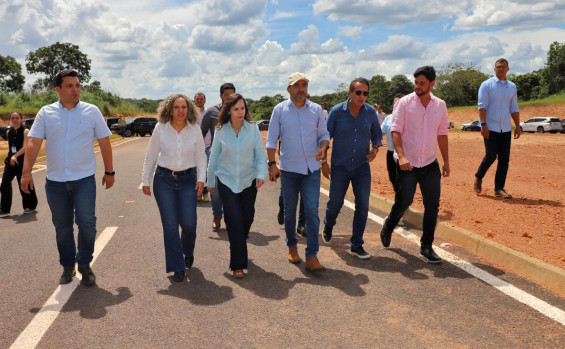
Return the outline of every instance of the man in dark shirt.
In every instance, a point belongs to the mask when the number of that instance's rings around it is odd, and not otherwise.
[[[201,131],[204,138],[209,131],[211,136],[211,140],[210,147],[206,147],[206,153],[209,159],[209,152],[213,142],[214,138],[215,127],[218,121],[218,116],[224,100],[230,95],[236,92],[235,86],[231,83],[224,83],[220,88],[220,97],[223,102],[206,109],[206,111],[202,114]],[[215,232],[220,228],[223,214],[223,204],[218,190],[215,190],[211,195],[211,202],[213,217],[212,227]]]
[[[349,99],[333,107],[330,112],[326,121],[328,133],[333,140],[331,163],[331,175],[329,195],[324,222],[323,239],[328,244],[332,238],[332,230],[344,201],[345,195],[351,182],[355,198],[355,211],[353,221],[352,236],[349,242],[351,247],[351,254],[361,259],[367,259],[371,257],[363,248],[363,236],[368,214],[369,200],[371,188],[371,173],[369,162],[375,158],[382,139],[381,129],[378,120],[376,110],[366,102],[369,92],[369,81],[364,78],[357,78],[350,83],[349,92]],[[322,159],[322,173],[326,178],[330,178],[330,169],[328,163]]]

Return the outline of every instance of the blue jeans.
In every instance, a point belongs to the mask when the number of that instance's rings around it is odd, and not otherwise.
[[[77,262],[79,266],[88,266],[92,259],[96,235],[96,220],[95,211],[96,189],[95,177],[93,175],[78,180],[65,182],[57,182],[46,179],[45,187],[47,200],[52,214],[52,221],[56,231],[56,238],[59,255],[59,262],[64,268],[73,267]],[[74,220],[78,227],[78,251],[75,244],[73,225]]]
[[[197,200],[195,187],[196,183],[196,168],[192,169],[190,174],[182,176],[174,176],[157,167],[155,174],[153,186],[154,195],[159,208],[164,234],[164,241],[166,261],[166,272],[183,271],[185,267],[184,257],[193,255],[196,237],[196,210]],[[182,231],[179,238],[179,224]]]
[[[368,216],[369,200],[371,188],[371,172],[369,164],[367,163],[352,171],[335,166],[331,166],[331,175],[329,195],[329,200],[326,207],[326,215],[324,222],[330,229],[336,224],[336,220],[344,203],[344,198],[351,182],[355,198],[355,210],[353,219],[352,236],[350,240],[350,246],[354,248],[364,245],[363,236]]]
[[[285,209],[284,212],[284,218],[287,246],[291,246],[296,245],[298,241],[296,235],[296,212],[298,201],[298,195],[300,194],[304,204],[307,237],[306,258],[316,257],[319,247],[318,241],[319,227],[318,209],[319,203],[320,181],[320,169],[314,172],[310,172],[306,175],[292,172],[282,171],[281,182],[283,196]]]
[[[220,195],[219,190],[214,190],[214,192],[210,194],[211,200],[212,212],[214,217],[219,217],[220,219],[223,215],[223,203]],[[211,146],[205,148],[205,152],[207,156],[208,161],[209,161],[210,151]],[[217,187],[217,181],[216,183],[216,189]]]
[[[299,215],[298,222],[298,226],[300,226],[304,227],[305,225],[305,221],[304,204],[302,200],[300,198]],[[284,203],[282,191],[282,185],[281,188],[279,196],[279,207],[284,213]]]

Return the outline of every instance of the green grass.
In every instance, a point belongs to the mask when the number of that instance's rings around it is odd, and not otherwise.
[[[565,104],[565,92],[560,93],[552,95],[542,99],[527,101],[519,101],[518,103],[520,107],[529,106],[541,106],[557,104]],[[448,108],[448,110],[464,110],[475,109],[477,108],[476,104],[471,106],[453,107]]]

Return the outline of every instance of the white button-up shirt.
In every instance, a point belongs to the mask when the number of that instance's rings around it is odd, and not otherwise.
[[[111,133],[99,109],[94,105],[81,101],[71,110],[64,108],[61,103],[59,101],[41,108],[36,117],[28,136],[33,138],[46,139],[45,149],[47,160],[47,178],[53,181],[62,182],[78,180],[95,174],[96,168],[96,161],[93,149],[93,140],[109,137]]]
[[[175,171],[182,171],[193,167],[197,167],[197,182],[205,182],[206,178],[207,157],[206,157],[201,129],[197,124],[189,124],[185,127],[179,133],[171,126],[170,122],[164,123],[158,122],[154,130],[148,145],[143,167],[142,180],[142,186],[150,186],[154,173],[156,165]]]

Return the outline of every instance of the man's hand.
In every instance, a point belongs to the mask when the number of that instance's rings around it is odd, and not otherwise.
[[[14,166],[15,164],[19,164],[17,160],[17,158],[14,154],[10,159],[10,166]]]
[[[114,183],[115,179],[113,175],[104,175],[102,179],[102,186],[106,185],[105,189],[108,189],[112,187]]]
[[[197,189],[197,197],[202,195],[202,192],[204,188],[204,182],[197,182],[195,188],[196,191]]]
[[[23,173],[21,177],[21,181],[20,185],[21,189],[24,193],[28,194],[30,193],[30,189],[34,190],[34,182],[31,173]]]
[[[256,181],[256,188],[259,189],[265,182],[264,180],[257,178]]]
[[[319,149],[316,156],[316,160],[320,161],[326,158],[326,150],[328,150],[324,147],[320,149]]]
[[[376,148],[373,148],[371,152],[366,156],[369,162],[371,162],[376,156],[378,152],[378,147],[374,147]]]
[[[142,186],[142,190],[145,195],[150,196],[151,196],[151,193],[150,186]]]
[[[400,158],[399,159],[399,165],[402,171],[411,171],[413,168],[408,159],[404,156]]]
[[[489,130],[487,125],[483,124],[481,127],[481,134],[485,139],[489,139]]]
[[[448,177],[450,174],[450,167],[448,163],[444,163],[442,167],[442,174],[444,177]]]
[[[327,163],[329,162],[326,162],[321,165],[321,167],[322,173],[325,178],[330,179],[330,173],[331,173],[329,164]]]
[[[515,129],[514,135],[514,139],[516,139],[520,138],[521,135],[521,131],[520,126],[517,126]]]
[[[269,177],[270,181],[272,181],[277,182],[277,178],[280,177],[281,173],[281,172],[277,165],[275,164],[274,164],[269,167]]]

